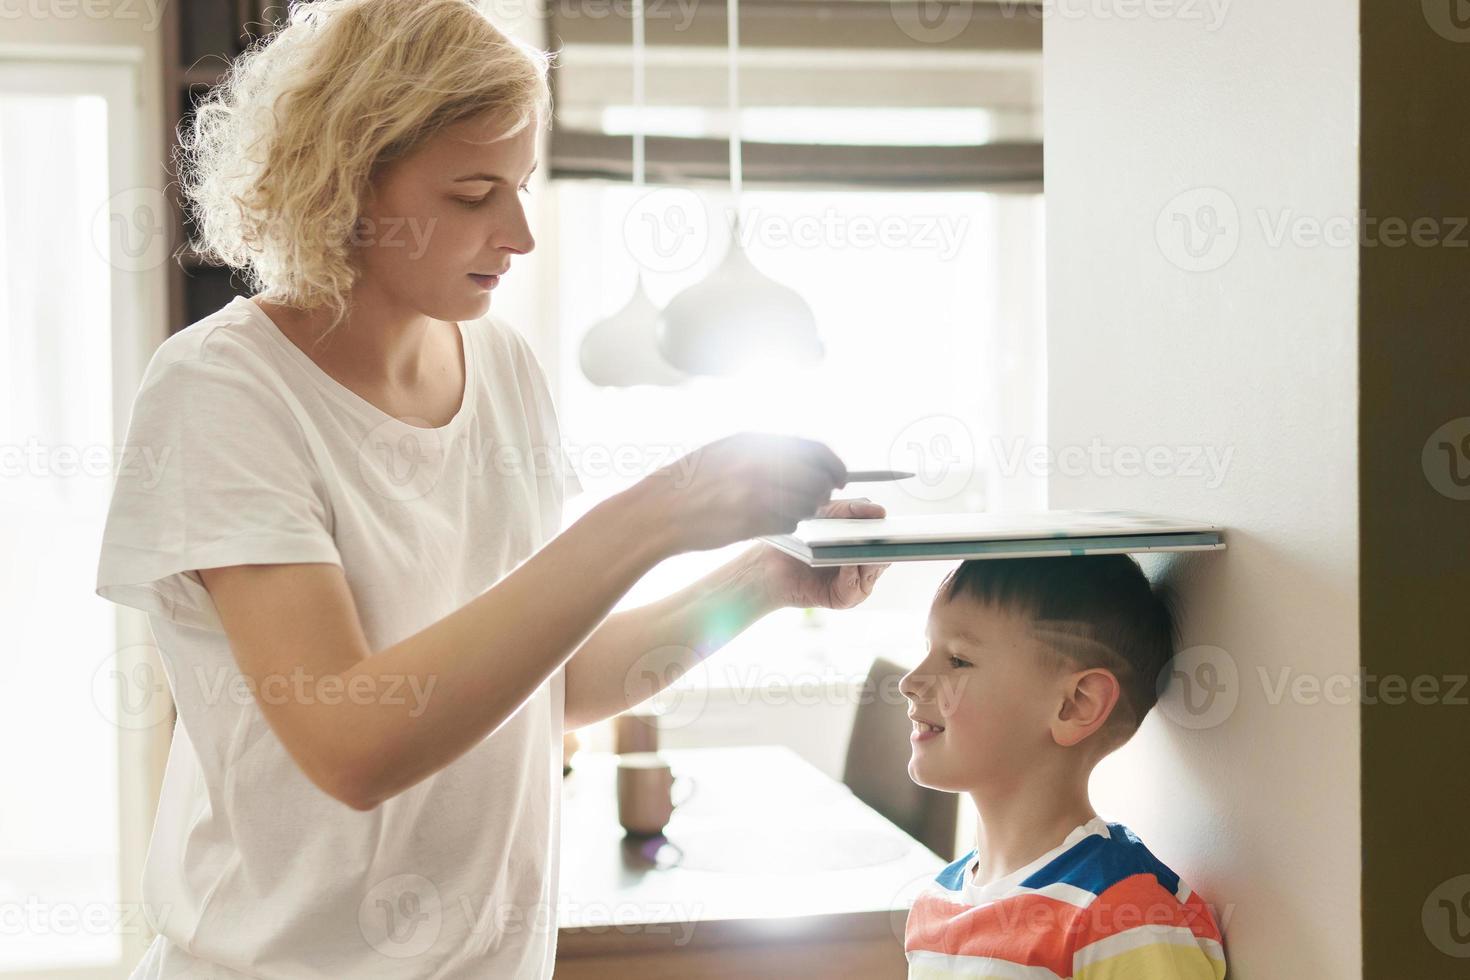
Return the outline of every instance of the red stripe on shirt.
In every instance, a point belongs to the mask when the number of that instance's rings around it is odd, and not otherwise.
[[[1198,938],[1221,941],[1221,934],[1210,908],[1198,894],[1192,894],[1182,903],[1161,885],[1153,874],[1141,873],[1130,876],[1104,890],[1090,905],[1077,922],[1076,948],[1081,949],[1096,941],[1144,925],[1182,926],[1188,928]]]
[[[1042,966],[1060,976],[1069,976],[1072,966],[1070,935],[1076,930],[1086,910],[1042,895],[1026,894],[1001,899],[978,907],[950,901],[932,893],[919,896],[910,910],[905,938],[905,951],[923,950],[957,956],[987,957],[1028,966]]]

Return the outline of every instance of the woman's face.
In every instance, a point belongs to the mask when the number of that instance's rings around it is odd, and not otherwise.
[[[530,252],[534,245],[524,206],[525,188],[535,167],[538,121],[533,119],[512,136],[503,136],[508,126],[505,116],[490,113],[452,124],[406,155],[381,167],[374,177],[370,199],[365,203],[355,238],[362,283],[376,296],[442,321],[470,320],[483,315],[490,305],[490,292],[510,267],[513,256]]]

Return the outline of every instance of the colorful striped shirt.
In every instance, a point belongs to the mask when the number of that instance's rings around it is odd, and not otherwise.
[[[1222,937],[1211,909],[1124,826],[1096,818],[1074,829],[1061,845],[1014,873],[982,887],[971,876],[977,854],[974,850],[948,866],[918,894],[907,918],[905,945],[910,980],[1001,978],[1008,980],[1221,980],[1226,974]]]

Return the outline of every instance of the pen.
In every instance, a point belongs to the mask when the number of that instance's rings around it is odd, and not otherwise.
[[[890,470],[867,470],[863,471],[850,471],[847,475],[847,483],[866,482],[884,482],[900,480],[914,477],[916,473]]]

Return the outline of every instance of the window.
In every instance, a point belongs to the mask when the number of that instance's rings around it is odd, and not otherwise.
[[[158,218],[136,181],[135,71],[122,48],[79,62],[50,61],[28,50],[11,59],[0,45],[0,555],[0,613],[5,640],[0,658],[0,741],[5,745],[4,804],[0,806],[0,976],[109,976],[140,954],[148,929],[134,894],[146,831],[138,814],[147,767],[131,765],[141,729],[119,696],[118,675],[151,667],[132,658],[140,650],[111,607],[93,593],[100,535],[108,499],[119,423],[114,400],[118,377],[136,370],[140,314],[137,276],[152,256],[124,247],[139,240],[132,219]]]
[[[591,324],[617,310],[630,295],[640,263],[624,234],[624,221],[641,197],[692,192],[591,181],[555,182],[561,337],[559,410],[570,454],[588,492],[570,505],[584,509],[674,456],[743,429],[788,432],[826,441],[853,468],[901,468],[920,472],[920,479],[898,484],[856,486],[835,496],[871,496],[893,512],[1045,508],[1044,480],[996,462],[996,455],[1040,442],[1044,423],[1044,335],[1042,329],[1042,205],[1040,195],[929,191],[748,189],[741,206],[741,235],[750,258],[766,274],[801,293],[812,307],[827,351],[822,364],[810,370],[742,379],[696,379],[675,387],[599,388],[586,381],[578,365],[578,341]],[[855,640],[915,646],[939,567],[922,563],[891,568],[874,599],[853,611],[831,614],[784,610],[737,639],[711,665],[767,656],[784,663],[791,643],[823,648],[828,659],[840,659]],[[647,291],[658,306],[701,279],[723,257],[729,236],[722,196],[708,195],[708,242],[683,250],[689,262],[641,262]],[[639,605],[675,590],[741,549],[689,555],[661,565],[629,594],[623,605]],[[698,235],[702,224],[682,214],[673,223]],[[815,624],[842,640],[813,641]],[[868,662],[859,655],[851,667],[865,672]]]

